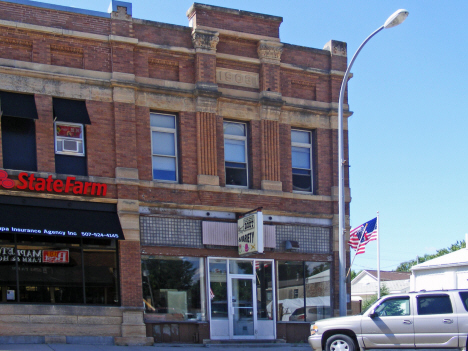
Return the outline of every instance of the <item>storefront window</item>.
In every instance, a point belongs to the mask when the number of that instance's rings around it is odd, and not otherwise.
[[[330,264],[325,262],[278,261],[278,321],[311,322],[331,316],[330,299]]]
[[[272,290],[272,262],[265,261],[267,262],[257,260],[255,266],[256,281],[257,291],[257,320],[272,320],[273,318],[271,308],[267,308],[271,305],[273,297]]]
[[[205,310],[204,301],[205,291],[203,282],[204,272],[203,258],[183,257],[151,256],[143,256],[142,259],[143,302],[146,307],[147,318],[152,320],[175,321],[198,321],[205,320]]]
[[[8,234],[14,239],[12,244],[5,235],[0,242],[0,278],[1,302],[68,304],[115,305],[119,304],[118,284],[116,268],[116,257],[115,242],[103,240],[100,250],[87,250],[81,238],[65,238],[50,236],[39,236],[15,235]]]
[[[228,319],[227,288],[227,260],[221,259],[210,259],[209,264],[210,286],[210,292],[209,292],[211,303],[211,319]]]

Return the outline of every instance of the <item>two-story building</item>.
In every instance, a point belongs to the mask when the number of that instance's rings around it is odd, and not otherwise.
[[[194,3],[187,13],[189,27],[132,18],[132,3],[112,1],[109,14],[25,0],[0,1],[0,93],[1,127],[0,158],[0,339],[17,342],[97,342],[123,344],[151,344],[155,342],[202,342],[206,340],[285,340],[289,342],[306,341],[311,320],[338,314],[337,105],[340,85],[347,62],[346,43],[331,40],[322,50],[282,43],[278,31],[283,18]],[[263,225],[263,252],[239,254],[237,217],[255,209]],[[345,125],[350,113],[345,105]],[[347,135],[345,129],[345,152],[347,156]]]

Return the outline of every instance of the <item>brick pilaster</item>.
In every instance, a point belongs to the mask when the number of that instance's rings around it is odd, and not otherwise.
[[[216,47],[219,40],[219,34],[215,32],[203,30],[198,30],[194,29],[192,33],[192,42],[196,51],[195,66],[195,75],[196,83],[203,83],[216,84]]]
[[[333,40],[330,40],[322,49],[330,51],[330,71],[346,71],[347,65],[347,43]],[[342,82],[342,76],[331,76],[330,80],[330,90],[331,102],[338,102],[340,90]],[[344,103],[347,104],[347,90],[346,90],[344,99]]]
[[[262,174],[262,180],[280,182],[280,171],[279,138],[279,121],[263,120],[261,122],[261,150],[262,168],[261,166]]]
[[[55,161],[54,130],[53,126],[54,122],[53,117],[53,110],[52,97],[44,95],[35,95],[35,99],[38,115],[38,119],[35,124],[36,130],[36,143],[37,165],[38,171],[47,172],[55,172]]]
[[[142,297],[141,261],[140,248],[140,243],[137,241],[120,240],[119,245],[120,280],[121,298],[121,305],[127,307],[142,307],[143,302]]]
[[[217,136],[216,131],[216,116],[214,113],[198,112],[196,113],[197,119],[197,138],[198,158],[197,156],[198,164],[198,175],[217,176],[218,172],[217,164],[216,145]]]
[[[283,44],[273,41],[260,40],[257,49],[258,55],[261,63],[260,72],[260,115],[261,121],[260,125],[261,151],[261,189],[268,190],[282,191],[283,187],[281,182],[280,167],[280,140],[279,121],[282,103],[280,73],[280,62]]]

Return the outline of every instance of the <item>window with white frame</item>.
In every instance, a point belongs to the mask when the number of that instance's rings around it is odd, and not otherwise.
[[[85,156],[84,139],[84,124],[78,124],[62,122],[57,121],[55,124],[55,153],[60,154],[76,156]]]
[[[294,191],[313,192],[312,161],[312,133],[308,131],[292,130],[291,135],[292,168],[292,175],[293,189]]]
[[[224,144],[225,164],[226,186],[239,186],[248,187],[247,137],[247,127],[245,123],[229,122],[224,122]]]
[[[153,179],[164,181],[178,181],[177,143],[176,120],[176,116],[172,115],[156,113],[151,113],[150,116],[151,136],[152,148],[152,159]]]

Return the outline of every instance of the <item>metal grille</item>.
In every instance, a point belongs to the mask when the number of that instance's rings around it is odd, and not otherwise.
[[[307,253],[330,253],[330,228],[292,225],[276,225],[276,251],[285,251],[285,241],[297,241],[299,244],[299,249],[294,252]]]
[[[166,246],[189,247],[202,248],[202,229],[201,220],[162,217],[156,216],[140,216],[140,223],[141,241],[142,245],[155,246]]]

